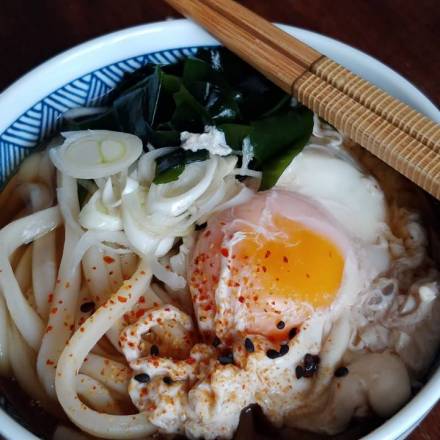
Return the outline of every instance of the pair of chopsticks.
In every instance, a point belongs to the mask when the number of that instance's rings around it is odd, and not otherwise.
[[[400,101],[321,54],[233,0],[165,0],[185,16],[193,19],[205,28],[224,45],[258,70],[282,89],[294,96],[302,103],[333,125],[342,133],[365,148],[438,199],[440,199],[440,126]]]

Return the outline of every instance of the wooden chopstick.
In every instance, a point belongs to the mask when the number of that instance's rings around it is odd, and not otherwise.
[[[351,138],[436,197],[440,199],[440,127],[432,121],[336,63],[305,45],[232,0],[165,0],[181,13],[198,21],[227,47],[261,72],[285,91],[294,95],[304,104],[335,126],[345,135]]]
[[[248,33],[274,50],[284,54],[293,61],[331,84],[352,98],[428,146],[440,149],[440,126],[431,120],[372,84],[356,75],[275,26],[270,22],[234,1],[228,0],[171,0],[167,2],[183,13],[183,12],[200,22],[204,18],[199,16],[202,12],[200,6],[204,5],[219,14],[241,28],[246,29]],[[286,83],[285,87],[280,86],[288,92],[292,92],[292,83],[287,91],[286,87],[290,85]],[[229,47],[227,43],[222,41],[225,46]],[[215,31],[211,29],[212,33],[216,36]]]

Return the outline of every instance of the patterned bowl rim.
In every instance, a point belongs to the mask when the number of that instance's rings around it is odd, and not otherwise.
[[[219,43],[202,29],[186,19],[182,19],[146,24],[132,27],[98,37],[74,47],[50,59],[23,76],[6,89],[0,96],[0,165],[5,162],[2,153],[6,144],[12,140],[5,137],[11,128],[20,130],[20,119],[46,98],[71,83],[89,74],[131,59],[153,54],[168,53],[172,57],[174,52],[180,52],[202,46],[216,45]],[[306,30],[286,25],[278,25],[284,30],[294,35],[321,52],[327,55],[411,105],[434,120],[440,123],[440,111],[421,91],[396,72],[374,58],[337,40]],[[364,437],[364,440],[393,440],[404,438],[421,420],[440,398],[440,369],[438,369],[417,395],[395,415],[371,433]],[[38,438],[24,428],[4,411],[0,408],[0,433],[11,439],[33,440]],[[13,166],[21,160],[32,147],[32,141],[17,143],[22,153],[16,154],[8,167],[2,166],[0,180],[10,172]]]

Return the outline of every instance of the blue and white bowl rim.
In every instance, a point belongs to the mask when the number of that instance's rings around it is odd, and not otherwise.
[[[40,65],[22,77],[0,94],[0,183],[4,182],[24,157],[29,154],[41,139],[45,138],[57,129],[60,115],[68,109],[80,106],[98,104],[107,91],[115,85],[124,72],[133,71],[150,61],[164,63],[171,62],[184,55],[192,54],[198,47],[218,45],[217,41],[190,20],[180,19],[136,26],[99,37],[68,50]],[[374,83],[436,121],[440,123],[440,111],[422,92],[396,72],[372,57],[343,43],[316,33],[286,25],[278,25],[284,30],[294,35],[311,46]],[[393,440],[405,438],[440,398],[440,370],[437,370],[418,394],[397,414],[363,439],[371,440]],[[24,440],[37,438],[0,408],[0,434],[12,439],[19,438]]]

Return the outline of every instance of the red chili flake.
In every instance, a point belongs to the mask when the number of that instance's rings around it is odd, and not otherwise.
[[[145,314],[146,310],[147,309],[139,309],[135,314],[136,318],[139,318]]]
[[[224,248],[221,248],[220,253],[221,251],[221,253],[224,257],[228,257],[229,255],[228,249]]]
[[[49,358],[46,362],[46,365],[54,365],[54,361],[50,360]]]
[[[53,293],[49,293],[48,296],[48,302],[49,304],[52,303],[54,296],[54,294]]]
[[[53,326],[52,325],[48,325],[46,329],[46,332],[48,332],[52,330],[53,328]]]
[[[205,237],[209,237],[211,235],[211,231],[209,230],[207,230],[204,234]]]
[[[138,301],[140,303],[145,303],[145,297],[143,296],[141,296]]]
[[[212,309],[212,305],[211,304],[207,304],[204,308],[205,311],[210,311]]]
[[[283,256],[283,261],[286,263],[288,263],[288,260],[287,256]]]
[[[108,264],[112,264],[115,260],[115,259],[109,256],[104,256],[103,259],[104,262]]]
[[[214,283],[218,283],[219,281],[219,280],[218,276],[214,275],[212,276],[212,280]]]
[[[236,282],[234,282],[234,287],[240,287],[240,283]]]
[[[269,250],[267,250],[265,254],[265,258],[269,258],[271,254],[271,251]]]
[[[245,299],[243,296],[240,296],[238,299],[240,303],[244,303]]]
[[[55,307],[51,309],[50,313],[52,314],[56,314],[58,310],[58,309],[59,308]]]
[[[262,266],[262,268],[263,272],[267,272],[267,270],[266,266]]]
[[[145,271],[142,270],[140,273],[141,275],[145,275],[146,274]]]
[[[74,330],[74,326],[72,323],[69,328],[72,332]]]
[[[127,298],[123,296],[119,296],[117,297],[119,302],[123,303],[127,302]]]
[[[187,364],[191,365],[195,363],[196,361],[193,357],[189,357],[186,361]]]
[[[79,328],[80,332],[84,332],[85,331],[84,327],[80,326],[82,327]]]

